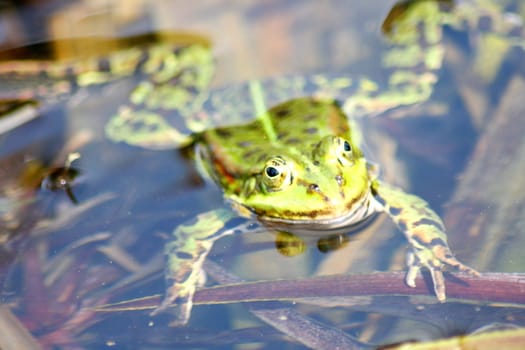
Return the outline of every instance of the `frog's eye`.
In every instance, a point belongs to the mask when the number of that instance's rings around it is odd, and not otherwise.
[[[270,192],[277,191],[281,190],[287,187],[291,183],[293,178],[291,169],[283,158],[279,157],[274,157],[267,161],[264,168],[262,176],[262,184],[265,190]]]
[[[345,167],[350,166],[354,163],[355,153],[354,147],[352,145],[351,141],[338,136],[326,136],[317,144],[314,150],[313,156],[318,162],[333,163]]]
[[[346,152],[351,152],[352,150],[350,143],[346,140],[344,140],[343,145],[343,151]]]
[[[278,168],[271,165],[267,167],[266,166],[265,172],[267,177],[270,178],[274,178],[280,175],[281,172],[280,172]]]
[[[333,138],[333,146],[334,152],[337,159],[340,164],[344,166],[352,165],[354,156],[352,147],[349,141],[340,137]]]

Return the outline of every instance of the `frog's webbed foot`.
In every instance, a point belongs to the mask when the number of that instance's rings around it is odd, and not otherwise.
[[[165,297],[161,303],[150,315],[154,316],[169,309],[173,311],[174,318],[170,324],[170,326],[181,326],[187,324],[190,317],[193,304],[193,296],[195,292],[195,285],[190,284],[178,283],[174,281],[171,281],[171,286],[166,291]]]
[[[171,325],[178,326],[186,324],[190,317],[193,304],[193,298],[197,287],[202,284],[204,273],[202,266],[215,241],[223,236],[237,232],[236,228],[247,219],[238,218],[231,210],[224,208],[200,214],[191,223],[178,226],[174,232],[172,238],[165,246],[166,261],[165,276],[167,287],[166,293],[162,302],[151,314],[152,316],[168,310],[173,310],[175,318]]]
[[[410,287],[415,287],[415,280],[422,267],[426,268],[430,271],[436,295],[439,301],[444,302],[446,298],[445,285],[443,271],[452,268],[475,276],[479,276],[478,272],[457,260],[452,253],[447,243],[447,238],[444,225],[441,219],[429,206],[423,199],[406,193],[400,189],[376,180],[373,184],[372,189],[378,202],[388,214],[404,234],[410,246],[407,256],[408,271],[405,280]]]
[[[201,237],[187,236],[187,234],[203,235],[210,232],[189,226],[180,226],[176,231],[175,235],[176,239],[166,244],[166,266],[165,270],[167,288],[163,302],[150,314],[153,316],[169,309],[174,311],[175,319],[171,325],[178,326],[186,324],[189,320],[193,304],[193,297],[203,274],[202,266],[206,257],[211,249],[213,245],[214,240],[203,236]]]
[[[407,254],[407,261],[408,271],[405,278],[406,284],[411,287],[416,287],[415,280],[420,270],[424,267],[428,269],[431,275],[435,295],[440,302],[446,302],[446,293],[445,282],[443,272],[451,267],[460,271],[468,273],[475,276],[479,276],[479,272],[460,262],[453,256],[448,246],[440,245],[436,245],[433,247],[412,247]]]

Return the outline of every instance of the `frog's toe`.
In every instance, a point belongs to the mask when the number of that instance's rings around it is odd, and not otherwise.
[[[443,263],[452,267],[459,271],[467,273],[474,276],[479,277],[480,273],[474,269],[462,263],[452,256],[448,256],[446,260],[442,260]]]
[[[446,301],[446,295],[445,282],[444,278],[443,273],[441,270],[432,268],[433,269],[430,269],[431,276],[433,283],[434,292],[438,300],[442,303]]]
[[[420,265],[414,263],[416,258],[415,255],[411,252],[410,251],[407,255],[407,262],[408,270],[405,278],[405,282],[409,287],[414,288],[416,287],[415,279],[416,279],[419,273],[420,269]]]
[[[478,271],[468,266],[462,264],[461,263],[459,267],[458,267],[460,271],[465,272],[471,275],[476,277],[480,277],[482,275]]]
[[[436,262],[434,265],[442,264],[440,265],[451,267],[459,271],[467,273],[474,276],[480,276],[480,273],[474,269],[462,263],[456,259],[448,247],[442,246],[437,246],[433,251]]]
[[[413,288],[417,287],[416,286],[415,280],[419,272],[419,268],[409,268],[405,278],[405,282],[409,287]]]

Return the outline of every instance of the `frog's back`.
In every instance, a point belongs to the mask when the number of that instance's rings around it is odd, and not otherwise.
[[[270,157],[281,154],[292,154],[298,157],[310,157],[313,148],[325,136],[337,136],[351,140],[351,131],[346,117],[335,101],[306,97],[291,100],[275,106],[268,111],[266,115],[244,125],[224,127],[209,130],[203,133],[203,139],[214,159],[228,169],[231,176],[238,177],[244,174],[252,174],[261,170],[261,165]],[[265,129],[264,118],[269,122]]]

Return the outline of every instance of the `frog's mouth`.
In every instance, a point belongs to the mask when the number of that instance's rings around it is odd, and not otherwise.
[[[378,211],[375,201],[370,193],[365,196],[350,209],[342,215],[331,218],[315,219],[316,218],[300,219],[286,219],[275,217],[259,217],[258,219],[268,228],[275,230],[288,232],[299,235],[341,234],[353,231],[368,223],[370,218]]]

